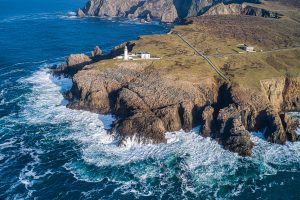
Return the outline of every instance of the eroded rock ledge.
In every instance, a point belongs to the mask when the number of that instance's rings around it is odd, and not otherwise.
[[[287,141],[299,141],[300,137],[296,134],[295,130],[298,126],[298,121],[288,116],[284,111],[299,111],[300,107],[300,78],[282,78],[262,81],[261,85],[263,89],[259,92],[217,81],[211,78],[203,79],[196,84],[186,81],[179,80],[172,76],[137,62],[121,62],[116,68],[96,69],[90,66],[85,67],[74,75],[73,80],[74,84],[71,90],[64,95],[72,102],[67,107],[73,109],[82,109],[104,114],[113,112],[117,117],[111,131],[119,140],[121,146],[127,138],[133,138],[142,143],[162,143],[167,142],[163,134],[170,131],[177,131],[182,129],[187,132],[196,126],[202,124],[201,134],[206,137],[211,137],[218,141],[224,148],[237,153],[242,156],[250,156],[254,145],[250,138],[250,131],[265,130],[265,137],[269,142],[283,144]]]

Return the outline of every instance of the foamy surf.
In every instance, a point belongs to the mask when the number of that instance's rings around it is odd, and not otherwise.
[[[125,173],[120,183],[118,183],[118,175],[103,175],[108,184],[99,182],[99,171],[104,172],[103,168],[85,160],[86,150],[89,146],[91,141],[95,141],[95,145],[117,148],[116,144],[106,130],[110,128],[114,116],[104,116],[82,111],[69,110],[64,106],[68,103],[61,94],[72,86],[72,80],[63,78],[59,79],[51,76],[47,68],[52,64],[57,64],[66,60],[66,56],[72,53],[85,52],[93,49],[97,43],[105,52],[124,41],[135,39],[140,35],[165,32],[165,28],[153,25],[142,26],[134,25],[118,26],[121,22],[112,23],[104,19],[74,19],[66,17],[67,11],[80,7],[80,3],[77,4],[59,1],[51,4],[43,1],[35,2],[30,1],[13,9],[9,9],[1,15],[0,23],[1,29],[0,33],[2,52],[0,71],[2,75],[0,82],[0,174],[1,181],[0,190],[0,199],[75,199],[79,197],[83,199],[107,199],[106,194],[110,192],[115,194],[127,189],[134,191],[139,195],[143,195]],[[11,1],[4,1],[4,7],[10,6]],[[107,166],[107,171],[115,167]],[[121,194],[118,199],[125,197]],[[73,168],[68,168],[69,164]]]
[[[253,133],[251,138],[255,145],[252,158],[244,158],[225,150],[216,142],[209,138],[204,138],[198,134],[199,127],[188,133],[182,131],[166,133],[167,144],[150,145],[137,144],[134,139],[128,140],[126,146],[118,147],[116,141],[107,131],[110,127],[114,117],[110,115],[104,116],[85,111],[71,110],[65,107],[66,102],[61,94],[71,88],[72,80],[65,78],[55,78],[50,74],[48,69],[43,68],[28,78],[19,81],[32,85],[32,92],[27,96],[28,102],[24,107],[22,115],[27,122],[32,124],[55,123],[67,123],[73,133],[59,136],[58,140],[65,141],[75,141],[81,148],[81,159],[67,163],[63,166],[73,174],[76,179],[88,182],[99,182],[107,180],[118,185],[112,195],[119,193],[126,194],[133,194],[137,198],[142,196],[159,195],[172,192],[175,186],[182,190],[181,198],[199,198],[207,195],[216,198],[231,198],[240,194],[250,186],[244,182],[260,180],[270,175],[275,175],[281,171],[300,171],[300,143],[289,143],[285,145],[271,144],[264,140],[260,133]],[[34,172],[28,166],[23,171],[22,179],[29,187],[35,176]],[[253,191],[264,189],[253,185]],[[226,188],[228,184],[232,185],[226,192],[221,188]],[[177,177],[175,182],[172,177]],[[153,180],[159,180],[158,184]],[[85,193],[88,197],[90,192]],[[251,169],[251,173],[246,172]]]

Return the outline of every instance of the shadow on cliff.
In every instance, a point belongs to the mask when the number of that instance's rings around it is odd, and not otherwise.
[[[189,11],[192,5],[193,1],[191,0],[183,0],[185,1],[179,0],[173,0],[173,3],[177,11],[178,17],[181,19],[183,19],[187,17],[189,13]]]

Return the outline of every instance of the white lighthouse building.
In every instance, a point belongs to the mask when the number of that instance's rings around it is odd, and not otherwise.
[[[125,60],[123,61],[134,60],[158,60],[161,58],[157,57],[152,57],[150,53],[146,52],[142,52],[134,53],[131,52],[129,53],[127,45],[124,48],[124,54],[122,55],[120,55],[114,58],[114,59]]]
[[[127,46],[125,46],[124,51],[124,60],[129,60],[129,57],[128,50]]]

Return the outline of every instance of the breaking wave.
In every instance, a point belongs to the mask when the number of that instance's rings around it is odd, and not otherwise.
[[[251,139],[255,144],[252,158],[244,158],[225,150],[213,140],[201,136],[195,131],[188,133],[181,131],[165,134],[168,139],[168,144],[150,145],[142,145],[129,141],[127,147],[117,147],[116,141],[107,131],[114,119],[112,115],[98,115],[86,111],[70,110],[65,107],[67,102],[63,99],[62,93],[71,88],[72,80],[65,78],[56,78],[52,76],[47,68],[43,68],[31,77],[19,81],[32,85],[32,91],[27,97],[28,101],[22,114],[27,123],[33,124],[54,123],[67,123],[72,131],[68,134],[58,135],[60,141],[73,141],[80,146],[80,158],[64,164],[64,168],[72,173],[77,180],[94,183],[106,181],[115,186],[110,196],[119,195],[132,195],[136,198],[151,196],[162,198],[166,197],[177,198],[234,198],[246,191],[254,192],[263,191],[269,186],[256,184],[257,180],[263,180],[269,176],[273,176],[280,172],[300,172],[300,143],[288,143],[284,145],[271,144],[264,140],[261,133],[252,133]],[[20,176],[22,181],[26,186],[30,184],[25,177],[35,177],[31,163],[22,172]],[[86,191],[83,196],[90,197],[98,191]],[[274,184],[280,185],[285,183],[275,181]]]

